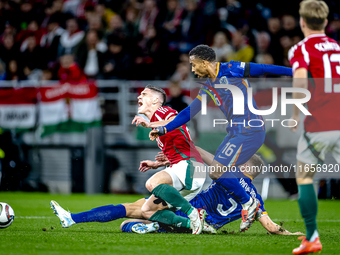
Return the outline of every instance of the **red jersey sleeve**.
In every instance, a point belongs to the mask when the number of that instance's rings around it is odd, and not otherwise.
[[[288,58],[292,67],[293,73],[299,68],[306,68],[308,71],[308,65],[309,59],[307,59],[308,57],[308,53],[307,53],[305,48],[305,44],[300,45],[298,44],[296,45],[295,45],[290,49],[288,54]],[[304,53],[305,51],[305,55]]]

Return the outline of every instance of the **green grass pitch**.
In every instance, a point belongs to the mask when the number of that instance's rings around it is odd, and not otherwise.
[[[79,224],[67,229],[62,229],[57,217],[53,215],[49,205],[50,200],[54,199],[62,206],[73,212],[79,212],[89,210],[95,207],[110,204],[118,204],[126,202],[132,202],[142,196],[122,195],[101,195],[89,196],[77,194],[71,195],[56,195],[36,193],[18,193],[0,192],[0,201],[8,203],[13,207],[16,217],[12,225],[6,229],[0,229],[0,254],[7,254],[92,254],[188,254],[259,254],[263,255],[282,254],[291,254],[293,248],[297,247],[300,243],[295,236],[282,236],[268,235],[259,223],[255,223],[252,228],[244,233],[237,233],[239,226],[239,221],[224,226],[217,235],[163,234],[155,234],[140,235],[120,232],[119,227],[123,219],[107,223],[95,223]],[[340,201],[329,200],[327,201],[319,201],[318,225],[323,247],[322,254],[340,254],[339,242],[340,238]],[[305,231],[296,201],[276,200],[265,201],[265,206],[271,218],[277,222],[284,222],[283,227],[292,232]]]

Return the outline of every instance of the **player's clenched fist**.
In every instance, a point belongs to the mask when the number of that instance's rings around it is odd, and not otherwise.
[[[142,172],[145,172],[149,170],[150,169],[157,169],[158,167],[158,163],[150,160],[143,160],[145,161],[141,161],[140,164],[139,170]]]
[[[147,128],[150,127],[150,123],[146,120],[143,117],[139,116],[136,115],[132,121],[132,124],[136,124],[136,126],[140,125]]]

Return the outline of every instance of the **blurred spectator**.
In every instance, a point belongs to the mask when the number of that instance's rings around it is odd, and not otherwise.
[[[45,17],[42,22],[41,24],[41,28],[47,28],[48,24],[49,24],[49,20],[53,17],[54,20],[58,22],[60,26],[64,27],[65,23],[65,19],[66,20],[68,15],[62,12],[63,8],[63,0],[55,0],[51,2],[48,2],[46,7],[45,10]]]
[[[104,53],[97,49],[97,44],[99,43],[98,32],[94,30],[92,30],[87,33],[86,38],[86,42],[80,45],[77,51],[77,62],[79,65],[79,67],[83,69],[85,74],[88,78],[98,78],[102,73],[104,62]]]
[[[333,14],[333,19],[330,23],[328,27],[327,31],[326,31],[329,36],[338,41],[339,44],[340,40],[340,14]]]
[[[295,18],[291,15],[284,15],[282,18],[282,26],[284,35],[286,35],[290,37],[292,37],[296,35],[300,34],[300,30],[297,26],[297,23]]]
[[[105,63],[103,68],[104,78],[109,79],[127,79],[128,76],[130,76],[129,71],[131,66],[131,62],[130,55],[125,51],[124,46],[124,41],[120,38],[116,36],[113,36],[108,39],[108,50],[105,54]]]
[[[17,59],[19,54],[19,50],[15,45],[14,40],[14,36],[11,34],[5,34],[3,38],[3,44],[0,45],[0,57],[4,62],[6,65],[7,67],[8,65],[10,60],[15,59]]]
[[[235,28],[237,25],[237,21],[239,20],[242,8],[242,7],[241,3],[235,0],[226,0],[222,1],[223,2],[223,6],[221,6],[218,10],[219,19],[221,20],[221,26],[226,29],[232,32],[234,32]]]
[[[282,65],[283,61],[283,48],[280,43],[280,38],[282,35],[281,24],[280,19],[276,17],[271,17],[273,18],[268,19],[268,28],[271,39],[269,47],[269,51],[272,55],[274,59],[275,64],[280,65]]]
[[[110,21],[112,17],[116,15],[117,14],[110,9],[111,8],[106,8],[104,4],[98,3],[95,7],[95,13],[101,17],[104,27],[106,28]]]
[[[31,35],[27,37],[27,47],[25,51],[21,54],[20,59],[20,63],[23,69],[24,75],[29,76],[32,72],[32,71],[36,69],[40,69],[44,68],[46,64],[45,64],[43,52],[39,45],[37,44],[37,40],[34,34],[31,34]]]
[[[179,38],[178,30],[181,23],[181,19],[183,11],[178,1],[179,0],[168,0],[167,2],[166,9],[160,12],[158,16],[156,21],[156,25],[162,38],[166,39],[169,44],[180,39]]]
[[[251,46],[246,43],[246,38],[239,29],[238,31],[235,31],[232,35],[232,39],[233,53],[231,53],[227,59],[228,62],[232,60],[237,61],[247,62],[251,62],[254,57],[254,50]]]
[[[120,15],[116,15],[112,16],[108,25],[108,27],[105,33],[107,34],[105,36],[107,37],[111,35],[115,35],[121,37],[125,37],[124,24],[124,23]]]
[[[84,37],[85,34],[84,31],[79,30],[79,27],[76,18],[72,18],[66,21],[66,29],[63,33],[60,38],[60,42],[58,51],[58,55],[70,54],[74,54],[78,45]]]
[[[103,28],[102,18],[99,15],[95,14],[94,15],[90,15],[87,20],[88,20],[88,24],[87,29],[88,31],[93,30],[103,33],[104,29]]]
[[[216,60],[219,62],[226,62],[227,59],[229,55],[233,52],[233,48],[232,47],[228,42],[227,38],[224,32],[217,32],[214,37],[212,48],[215,52],[216,54]]]
[[[1,36],[1,42],[3,42],[4,38],[8,35],[10,35],[14,37],[16,33],[16,30],[12,23],[8,21],[6,21],[4,30]]]
[[[182,62],[178,64],[177,63],[177,67],[175,72],[171,78],[171,80],[175,81],[176,82],[185,82],[189,81],[191,74],[190,65]]]
[[[261,54],[268,53],[270,42],[270,35],[266,32],[262,31],[262,32],[257,33],[256,38],[257,50],[257,54]]]
[[[274,60],[271,54],[267,53],[260,53],[262,54],[258,54],[255,59],[255,62],[261,64],[272,65],[274,64]]]
[[[27,40],[28,37],[32,35],[34,35],[36,38],[37,42],[39,42],[43,34],[43,31],[40,29],[38,24],[36,20],[33,20],[28,23],[28,25],[27,30],[21,30],[21,31],[16,37],[16,41],[21,43],[20,47],[20,51],[23,52],[26,50],[28,41]]]
[[[58,20],[56,16],[52,16],[48,21],[47,27],[47,31],[42,37],[40,41],[40,45],[43,50],[43,54],[46,62],[49,67],[54,67],[57,59],[58,49],[61,35],[64,33],[64,29],[59,26]]]
[[[5,80],[6,78],[6,65],[0,58],[0,80]]]
[[[135,61],[136,65],[136,79],[151,80],[157,75],[157,68],[161,63],[158,55],[159,51],[160,43],[159,39],[157,37],[157,33],[154,27],[150,26],[147,31],[142,40],[138,44],[139,48],[139,52],[137,53],[137,57]]]
[[[195,46],[204,42],[204,31],[202,31],[203,24],[202,13],[197,7],[197,4],[195,0],[186,0],[185,2],[186,6],[182,17],[181,28],[181,32],[179,48],[180,52],[186,53],[190,51]]]
[[[137,17],[138,17],[138,12],[136,9],[132,8],[128,8],[126,12],[126,17],[125,28],[124,30],[126,31],[127,35],[128,38],[133,40],[137,38],[139,34],[139,21]]]
[[[42,81],[48,81],[53,80],[53,74],[51,70],[49,69],[46,69],[42,70],[41,82]]]
[[[147,31],[149,26],[154,26],[156,18],[159,12],[155,0],[144,0],[142,10],[140,14],[139,32],[143,35],[148,32]]]
[[[169,87],[170,99],[167,103],[169,106],[179,112],[186,108],[188,105],[188,104],[184,99],[184,94],[180,85],[180,83],[172,80]]]
[[[10,80],[15,81],[24,80],[25,78],[24,73],[23,75],[22,69],[18,67],[18,65],[17,60],[13,60],[15,59],[9,61],[6,72],[6,80]]]
[[[72,84],[73,83],[86,82],[86,77],[83,72],[75,62],[74,60],[74,56],[72,55],[64,55],[60,57],[60,67],[58,73],[58,77],[61,83],[65,83],[67,82]]]

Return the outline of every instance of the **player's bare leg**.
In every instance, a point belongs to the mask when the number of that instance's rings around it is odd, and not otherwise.
[[[215,180],[218,184],[222,186],[232,194],[233,194],[238,201],[242,206],[241,217],[242,215],[242,221],[240,227],[240,231],[242,232],[248,229],[252,224],[255,220],[255,215],[259,208],[260,204],[259,200],[255,198],[250,197],[242,187],[240,184],[238,179],[232,174],[231,169],[214,160],[210,168],[209,175],[211,179]]]
[[[299,191],[299,197],[298,201],[300,209],[301,214],[304,219],[305,224],[307,232],[306,237],[301,237],[298,239],[303,239],[301,245],[297,248],[293,250],[293,254],[305,254],[305,253],[321,251],[322,247],[319,238],[316,219],[317,213],[317,200],[313,185],[313,178],[316,172],[314,168],[307,164],[298,161],[297,166],[296,179]]]
[[[205,213],[205,210],[201,209],[197,209],[191,206],[189,202],[173,187],[173,182],[172,178],[169,173],[165,171],[162,171],[157,173],[149,179],[146,183],[146,187],[149,191],[153,193],[153,196],[143,205],[142,210],[143,216],[147,219],[160,222],[167,224],[185,227],[189,227],[193,230],[193,234],[200,234],[203,229]],[[180,210],[188,216],[190,220],[186,218],[179,216],[172,212],[167,210],[155,211],[154,206],[155,202],[154,201],[158,198],[168,202],[167,203]]]

